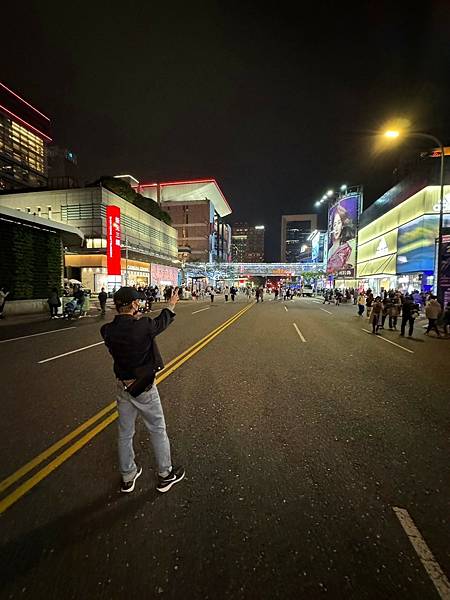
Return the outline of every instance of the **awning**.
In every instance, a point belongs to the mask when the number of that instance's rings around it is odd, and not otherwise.
[[[80,229],[63,223],[40,217],[15,209],[0,206],[0,220],[21,225],[35,228],[44,231],[61,234],[62,243],[66,246],[81,246],[84,239],[84,234]]]
[[[396,258],[397,254],[395,254],[373,259],[365,262],[357,264],[357,278],[378,275],[396,275]]]

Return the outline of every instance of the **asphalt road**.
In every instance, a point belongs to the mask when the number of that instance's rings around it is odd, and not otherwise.
[[[188,599],[318,599],[432,599],[447,598],[445,575],[450,578],[449,499],[449,436],[450,340],[427,339],[418,323],[414,339],[400,338],[397,332],[383,331],[382,336],[371,336],[366,319],[355,316],[355,307],[324,305],[310,298],[248,305],[245,299],[225,304],[219,295],[214,303],[180,303],[174,324],[158,338],[166,364],[249,305],[249,309],[196,348],[159,385],[175,462],[186,465],[186,480],[162,496],[155,491],[154,465],[146,429],[138,425],[134,446],[144,471],[132,495],[120,495],[116,459],[115,385],[111,361],[99,335],[100,318],[90,318],[68,324],[58,321],[0,324],[2,400],[0,404],[0,481],[1,497],[1,598],[91,599],[153,598]],[[105,413],[48,455],[42,453],[105,408]],[[27,471],[17,471],[35,459]]]

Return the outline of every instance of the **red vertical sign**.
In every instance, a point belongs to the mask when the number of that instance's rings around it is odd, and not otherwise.
[[[121,241],[120,218],[120,209],[118,206],[110,205],[106,209],[107,233],[107,269],[108,275],[121,275]]]

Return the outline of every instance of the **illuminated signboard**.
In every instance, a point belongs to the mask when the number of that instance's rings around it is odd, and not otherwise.
[[[355,276],[356,256],[356,245],[357,227],[360,203],[361,198],[360,194],[352,194],[342,197],[329,209],[328,218],[328,250],[327,273],[339,276],[339,272],[344,272],[351,277]]]
[[[120,209],[118,206],[110,205],[106,209],[107,235],[107,269],[108,275],[121,275],[121,240],[120,217]]]

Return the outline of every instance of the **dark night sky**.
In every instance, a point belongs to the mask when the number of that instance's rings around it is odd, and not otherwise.
[[[416,128],[434,133],[450,144],[449,94],[450,90],[450,5],[446,2],[421,2],[416,10],[410,2],[333,2],[299,3],[295,9],[280,1],[263,10],[262,3],[194,2],[100,2],[54,3],[31,0],[2,6],[2,71],[0,79],[52,118],[55,142],[77,152],[83,180],[90,181],[101,175],[128,172],[143,180],[215,176],[233,208],[233,220],[244,219],[266,225],[266,258],[279,260],[280,214],[309,212],[325,190],[343,182],[364,185],[366,207],[393,183],[392,171],[400,158],[420,148],[411,141],[387,153],[375,155],[370,131],[375,130],[389,117],[406,114]]]

